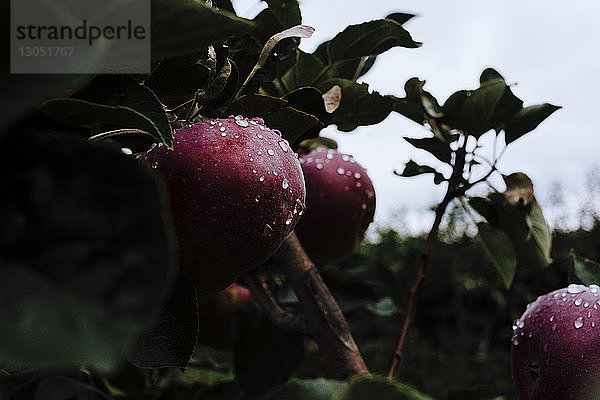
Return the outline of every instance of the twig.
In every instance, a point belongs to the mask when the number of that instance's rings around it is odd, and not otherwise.
[[[332,378],[345,379],[355,375],[370,374],[356,344],[350,332],[346,321],[341,310],[325,284],[315,266],[306,254],[295,233],[293,231],[286,239],[274,256],[276,261],[282,267],[299,299],[304,311],[307,329],[323,353],[324,359],[329,360]]]
[[[393,378],[397,367],[403,356],[403,349],[407,336],[410,325],[412,321],[416,300],[416,296],[424,278],[428,263],[432,243],[437,235],[444,214],[449,204],[455,196],[449,184],[449,186],[444,198],[435,210],[435,218],[432,227],[427,236],[424,247],[419,257],[417,268],[417,272],[409,293],[409,299],[405,316],[402,328],[390,366],[387,375],[388,378]]]
[[[307,331],[304,317],[301,315],[296,315],[288,312],[282,309],[263,282],[256,282],[256,279],[248,273],[243,273],[241,277],[250,290],[253,298],[261,307],[265,312],[270,321],[277,326],[285,329],[307,333]]]

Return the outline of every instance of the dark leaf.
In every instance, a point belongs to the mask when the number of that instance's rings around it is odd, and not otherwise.
[[[240,385],[248,398],[254,398],[264,394],[273,388],[287,381],[304,358],[304,352],[302,335],[294,332],[287,332],[276,328],[263,319],[258,321],[254,317],[252,322],[241,323],[241,330],[239,339],[235,346],[234,373],[237,381]]]
[[[506,287],[510,288],[516,269],[516,256],[514,247],[511,240],[505,232],[486,223],[478,223],[478,228],[480,241],[484,249],[499,273]]]
[[[571,264],[574,272],[579,281],[588,286],[593,284],[598,285],[600,284],[600,264],[597,262],[584,257],[580,257],[576,255],[572,248],[570,254]]]
[[[227,111],[230,114],[236,115],[240,114],[250,118],[255,117],[263,118],[267,126],[273,129],[277,129],[281,131],[283,137],[293,144],[302,139],[309,134],[316,135],[322,126],[318,118],[312,115],[294,108],[284,99],[261,95],[247,95],[239,98],[230,105]]]
[[[330,400],[334,394],[347,384],[334,380],[319,379],[307,380],[293,379],[280,387],[273,390],[260,398],[260,400]]]
[[[482,86],[485,82],[493,80],[498,79],[504,80],[503,76],[497,71],[495,69],[491,68],[487,68],[481,73],[480,78],[480,83]]]
[[[376,92],[370,92],[367,84],[359,84],[350,80],[340,79],[330,79],[319,85],[318,89],[325,93],[337,84],[341,89],[341,102],[338,108],[331,116],[330,123],[336,124],[339,130],[347,132],[352,130],[359,126],[376,124],[384,120],[392,110],[394,102],[393,99],[383,96]]]
[[[417,139],[404,137],[404,139],[417,148],[427,151],[441,161],[446,163],[450,163],[452,151],[449,145],[443,142],[439,139],[435,137],[431,138],[421,138]]]
[[[486,132],[494,128],[501,126],[515,113],[522,107],[522,101],[515,96],[502,78],[485,81],[478,89],[471,91],[464,90],[457,92],[450,96],[442,108],[447,117],[446,122],[452,127],[463,131],[477,138]]]
[[[287,101],[290,106],[294,108],[315,116],[322,121],[326,120],[328,117],[324,97],[319,90],[313,87],[303,87],[293,91],[284,96],[283,99]]]
[[[328,63],[334,63],[340,61],[349,60],[367,56],[373,56],[378,55],[394,47],[398,47],[415,48],[420,46],[420,43],[413,40],[409,32],[404,29],[401,24],[392,19],[380,19],[371,21],[356,25],[350,25],[328,42],[327,47]]]
[[[196,345],[198,334],[198,315],[196,297],[196,293],[192,285],[179,274],[164,305],[161,308],[155,322],[138,337],[128,352],[127,359],[138,368],[163,368],[172,367],[185,368],[188,363]]]
[[[393,105],[393,111],[394,111],[419,124],[422,125],[425,120],[425,112],[422,104],[413,102],[406,98],[395,98]]]
[[[469,199],[468,203],[470,207],[471,207],[479,214],[489,222],[492,226],[497,226],[497,217],[496,213],[494,209],[490,203],[487,198],[479,197],[474,197]]]
[[[556,106],[548,103],[542,104],[523,108],[519,111],[509,120],[504,128],[506,145],[507,144],[511,143],[537,127],[542,122],[557,110],[561,108],[560,106]]]
[[[148,87],[154,92],[161,102],[172,109],[180,105],[186,101],[192,99],[197,89],[203,87],[209,75],[209,71],[206,65],[201,62],[198,54],[167,58],[162,60],[158,66],[144,83]]]
[[[85,395],[90,396],[94,395],[93,398],[97,398],[109,400],[112,399],[107,394],[92,386],[67,376],[51,375],[40,381],[35,393],[35,400],[68,400],[74,398],[80,398],[79,396]]]
[[[130,337],[146,325],[165,294],[170,268],[169,244],[171,237],[162,218],[163,203],[154,178],[137,161],[111,149],[91,145],[87,142],[60,135],[25,132],[5,139],[2,146],[13,149],[0,160],[3,185],[0,194],[0,259],[0,300],[4,305],[0,310],[0,359],[17,364],[54,367],[87,365],[103,371],[110,370],[120,363],[123,350]]]
[[[325,68],[325,65],[319,58],[312,54],[305,53],[298,49],[295,66],[286,72],[281,79],[288,92],[300,87],[313,86],[317,83],[316,77],[317,78]]]
[[[269,8],[280,22],[283,28],[287,28],[301,24],[302,20],[300,8],[296,0],[264,0],[268,3]]]
[[[434,173],[434,183],[439,184],[445,180],[444,176],[433,168],[429,166],[423,165],[418,164],[411,159],[405,166],[402,172],[394,172],[396,175],[404,177],[411,177],[423,174],[430,173]]]
[[[393,13],[385,17],[385,19],[390,20],[392,20],[402,25],[411,19],[415,17],[415,15],[406,13],[396,12],[398,13]]]
[[[234,15],[228,12],[209,7],[202,1],[178,0],[152,0],[151,7],[151,16],[152,24],[151,35],[152,55],[153,63],[157,63],[162,57],[179,56],[197,53],[210,45],[224,41],[229,37],[239,33],[249,32],[254,26],[252,22]]]

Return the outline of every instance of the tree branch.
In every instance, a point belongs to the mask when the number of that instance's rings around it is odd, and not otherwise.
[[[346,321],[341,310],[325,284],[315,266],[306,254],[294,231],[293,231],[286,239],[274,256],[276,261],[282,267],[299,299],[304,311],[308,331],[317,343],[326,360],[329,360],[332,376],[339,379],[345,379],[355,375],[370,374],[356,344],[350,332]]]
[[[304,317],[301,315],[296,315],[283,310],[274,298],[272,294],[265,285],[263,281],[257,282],[257,279],[252,276],[248,273],[243,273],[241,276],[244,282],[251,292],[252,293],[252,297],[261,307],[264,310],[267,317],[273,324],[281,328],[300,332],[307,333],[306,325]]]

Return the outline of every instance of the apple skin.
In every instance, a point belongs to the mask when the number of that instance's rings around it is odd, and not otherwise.
[[[232,321],[235,313],[244,307],[250,302],[252,298],[250,290],[234,283],[216,294],[198,297],[199,338],[200,342],[216,348],[225,348],[230,347],[233,343],[233,334]]]
[[[375,209],[375,193],[373,184],[365,169],[355,161],[353,157],[325,147],[320,147],[310,152],[301,155],[300,159],[306,182],[306,211],[295,229],[298,237],[309,257],[318,264],[337,260],[351,253],[363,240],[368,226],[373,220]]]
[[[595,400],[600,399],[600,290],[598,286],[569,285],[569,287],[557,290],[539,297],[536,301],[530,304],[520,319],[515,321],[512,342],[512,369],[518,395],[521,400]],[[529,366],[533,364],[539,366],[538,376],[532,373]]]
[[[248,119],[238,116],[225,119],[208,120],[178,129],[174,134],[173,151],[160,144],[147,152],[142,158],[162,175],[170,196],[172,214],[179,246],[179,269],[194,285],[199,295],[214,293],[228,286],[242,272],[258,266],[273,254],[297,223],[305,205],[305,184],[298,157],[276,130],[269,129],[260,118]]]

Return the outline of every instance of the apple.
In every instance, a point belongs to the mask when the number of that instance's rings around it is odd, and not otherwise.
[[[180,128],[174,134],[173,151],[160,144],[143,155],[144,160],[162,175],[170,197],[172,215],[179,246],[179,269],[192,283],[200,295],[217,292],[232,283],[240,273],[256,267],[273,254],[297,223],[305,206],[305,184],[298,157],[278,131],[266,127],[262,119],[237,116],[224,119],[213,119]]]
[[[373,184],[366,171],[352,156],[324,147],[320,147],[300,156],[300,160],[306,183],[306,211],[295,229],[298,237],[309,257],[317,263],[330,262],[341,258],[352,252],[363,240],[368,226],[373,220],[375,209],[375,193]]]
[[[512,370],[519,398],[523,400],[571,400],[592,400],[600,399],[600,287],[593,285],[587,286],[571,284],[566,288],[557,290],[539,297],[536,301],[527,306],[525,313],[514,323],[512,341]]]
[[[235,313],[241,309],[251,301],[251,290],[234,283],[216,294],[198,297],[199,338],[200,342],[216,348],[225,348],[230,346],[233,341],[232,323]]]

